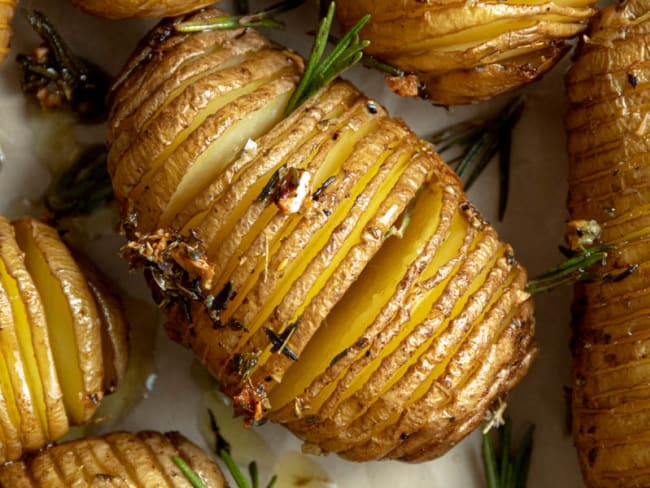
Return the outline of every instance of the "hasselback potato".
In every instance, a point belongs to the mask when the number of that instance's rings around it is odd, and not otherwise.
[[[72,4],[76,7],[88,13],[108,18],[117,19],[136,17],[163,17],[179,15],[184,13],[189,12],[217,2],[213,0],[159,0],[155,1],[147,0],[72,0]]]
[[[179,466],[178,457],[198,476],[206,487],[219,488],[227,486],[219,467],[198,447],[176,432],[162,433],[146,431],[137,433],[117,432],[98,437],[67,442],[28,456],[18,462],[0,466],[0,488],[35,488],[94,487],[111,486],[137,488],[190,488],[194,486]]]
[[[370,21],[361,32],[362,38],[372,41],[365,51],[411,75],[405,78],[386,78],[392,89],[400,95],[419,95],[439,104],[449,105],[473,103],[520,87],[540,77],[555,65],[569,48],[564,41],[578,35],[584,30],[589,19],[596,11],[592,0],[546,1],[497,1],[449,2],[438,0],[399,0],[337,0],[337,14],[344,27],[349,28],[365,15],[371,14]]]
[[[12,34],[11,24],[14,14],[17,0],[4,0],[0,2],[0,64],[4,60],[9,52],[9,48]]]
[[[650,1],[632,0],[604,9],[590,27],[586,41],[581,44],[578,56],[566,79],[570,109],[566,117],[570,166],[569,210],[573,221],[596,221],[601,228],[600,241],[615,246],[601,270],[604,279],[577,287],[574,308],[572,349],[574,358],[572,406],[574,435],[585,480],[589,487],[633,487],[650,485],[650,440],[647,433],[650,410],[650,392],[647,381],[648,313],[648,274],[649,266],[648,225],[648,125],[648,67],[650,59],[646,44],[650,33]]]
[[[303,62],[296,54],[276,46],[252,29],[169,35],[171,19],[154,28],[128,63],[113,90],[109,139],[109,169],[130,242],[125,253],[134,265],[144,265],[156,297],[168,313],[168,333],[193,350],[234,400],[235,411],[255,423],[268,418],[285,425],[302,439],[310,452],[334,452],[353,460],[386,459],[421,461],[441,455],[479,424],[489,407],[523,377],[536,352],[531,300],[524,290],[526,273],[503,242],[466,199],[458,179],[429,144],[346,81],[336,79],[285,117],[285,106],[300,77]],[[208,10],[196,16],[216,15]]]
[[[2,353],[0,370],[0,462],[17,460],[25,451],[35,451],[65,435],[71,424],[82,424],[89,420],[99,405],[105,393],[111,393],[122,380],[126,367],[127,345],[127,330],[120,302],[98,273],[89,264],[85,265],[88,274],[84,275],[55,229],[29,218],[21,219],[12,223],[0,216],[0,346]]]

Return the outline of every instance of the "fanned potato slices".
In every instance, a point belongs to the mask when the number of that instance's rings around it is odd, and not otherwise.
[[[394,2],[383,0],[340,0],[337,4],[337,15],[345,27],[349,28],[365,15],[370,14],[370,21],[361,32],[361,37],[372,41],[365,51],[408,73],[406,77],[387,77],[388,85],[399,95],[419,95],[436,103],[447,105],[473,103],[513,90],[540,77],[555,65],[570,48],[563,42],[580,34],[586,27],[588,20],[596,11],[591,0],[545,1],[533,0],[527,1],[509,0],[497,2],[488,1],[464,2],[405,0]]]
[[[109,144],[113,182],[130,242],[125,253],[136,266],[144,264],[155,295],[169,313],[169,336],[192,349],[234,399],[235,411],[251,422],[269,418],[287,426],[314,452],[334,452],[353,460],[384,459],[423,461],[442,454],[478,425],[488,408],[524,375],[536,351],[533,335],[532,305],[524,289],[526,275],[509,248],[466,200],[458,179],[428,144],[349,83],[336,79],[287,116],[282,113],[303,66],[294,54],[273,47],[247,57],[235,56],[219,76],[265,58],[277,73],[253,89],[229,92],[208,89],[208,75],[189,78],[183,73],[203,70],[205,47],[197,45],[194,57],[188,51],[193,38],[174,33],[157,45],[150,34],[144,50],[135,53],[114,91]],[[163,135],[150,132],[168,109],[183,116],[196,108],[196,98],[218,110],[198,124],[178,125]],[[118,101],[129,103],[125,94],[146,82],[157,88],[126,109]],[[134,122],[150,99],[160,107],[141,128]],[[239,39],[231,39],[228,48],[236,52]],[[168,91],[166,83],[181,88]]]
[[[37,450],[65,435],[71,425],[87,422],[96,409],[105,391],[110,393],[123,377],[126,365],[126,327],[119,299],[112,293],[98,273],[92,271],[88,279],[93,283],[91,291],[82,272],[54,228],[27,218],[11,223],[0,216],[0,404],[1,462],[17,459],[25,451]],[[110,366],[105,385],[104,366],[107,362]],[[102,336],[107,344],[103,351]]]
[[[650,58],[647,48],[650,31],[650,1],[632,0],[604,9],[589,28],[587,42],[581,43],[576,61],[566,78],[570,109],[566,117],[570,163],[569,172],[569,211],[573,220],[596,220],[602,229],[601,242],[616,245],[601,270],[605,280],[577,286],[574,304],[572,352],[574,356],[572,407],[574,437],[586,484],[590,487],[624,487],[647,486],[650,478],[650,438],[648,432],[650,413],[650,389],[647,382],[649,370],[647,353],[650,342],[649,302],[650,254],[650,203],[648,140],[650,115],[648,73]]]
[[[0,63],[2,63],[7,56],[9,52],[10,43],[12,34],[11,23],[14,16],[17,0],[0,0]]]
[[[119,432],[97,437],[68,442],[48,448],[37,454],[26,456],[23,460],[0,467],[0,488],[61,488],[73,486],[80,488],[107,486],[137,488],[190,488],[194,486],[178,466],[178,457],[197,474],[204,485],[213,488],[227,487],[226,482],[218,466],[200,449],[177,432],[163,433],[147,431],[135,434]]]

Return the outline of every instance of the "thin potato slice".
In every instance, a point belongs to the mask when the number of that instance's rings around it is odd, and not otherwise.
[[[112,19],[118,19],[136,17],[166,17],[178,15],[200,9],[215,2],[212,0],[165,0],[153,2],[146,0],[72,0],[73,5],[88,13]]]
[[[103,367],[101,354],[97,354],[101,349],[101,321],[91,292],[84,277],[77,267],[72,257],[54,229],[31,219],[23,219],[14,223],[18,242],[25,255],[25,262],[43,302],[50,337],[57,337],[51,343],[53,355],[61,385],[66,410],[73,423],[84,423],[92,416],[103,395]]]

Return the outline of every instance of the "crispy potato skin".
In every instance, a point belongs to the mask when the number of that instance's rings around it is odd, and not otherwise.
[[[146,0],[72,0],[72,4],[76,7],[88,13],[95,15],[113,19],[118,19],[136,17],[166,17],[175,16],[190,12],[209,5],[215,3],[213,0],[160,0],[156,1]]]
[[[191,488],[191,484],[174,461],[174,456],[180,456],[200,477],[206,486],[213,488],[227,487],[226,482],[218,466],[200,449],[177,432],[161,433],[150,431],[136,433],[116,432],[104,436],[67,442],[26,457],[20,461],[0,467],[0,488],[46,488],[70,486],[86,487],[107,486],[125,486],[143,488],[155,486],[161,488]]]
[[[0,63],[2,63],[8,54],[12,32],[11,23],[14,16],[17,0],[4,0],[0,2]]]
[[[508,1],[494,2],[451,3],[439,0],[426,1],[408,0],[397,1],[341,0],[337,5],[337,15],[345,28],[350,28],[364,15],[371,14],[370,21],[361,32],[361,37],[372,41],[366,52],[409,73],[408,84],[401,78],[387,77],[387,81],[392,90],[401,95],[412,96],[418,95],[437,104],[449,105],[475,103],[518,88],[541,77],[556,64],[569,49],[563,42],[585,30],[588,19],[597,11],[590,6],[595,2],[574,1],[568,2],[525,3]]]
[[[589,28],[587,41],[581,44],[575,64],[567,75],[566,80],[570,109],[566,117],[568,136],[570,190],[568,204],[572,219],[596,219],[602,228],[601,241],[617,245],[601,270],[604,276],[614,278],[577,286],[573,309],[573,331],[572,350],[574,358],[572,393],[573,434],[586,484],[590,487],[624,487],[647,486],[650,466],[650,440],[648,436],[650,413],[650,391],[647,385],[647,359],[650,324],[647,319],[650,259],[648,240],[650,191],[648,187],[648,151],[647,146],[649,109],[645,100],[650,94],[647,75],[650,56],[647,51],[650,3],[646,0],[632,0],[604,9]]]
[[[0,462],[14,461],[27,452],[36,451],[66,435],[70,425],[88,421],[97,408],[104,394],[113,392],[125,374],[127,358],[127,325],[119,299],[111,290],[104,277],[90,265],[86,264],[86,275],[82,272],[55,229],[27,217],[11,222],[0,216],[0,262],[4,271],[0,288],[3,364],[8,368],[10,381],[3,381],[0,387],[0,424],[2,428]],[[78,389],[66,389],[67,383],[62,371],[80,370]],[[43,283],[61,286],[63,299],[53,309],[54,295],[44,291]],[[65,336],[61,324],[66,321],[58,312],[67,306],[75,318],[69,326],[71,331]],[[57,346],[63,342],[71,357],[57,355]],[[43,254],[43,267],[36,267],[32,253]],[[54,277],[54,281],[42,281],[44,268]],[[63,361],[69,369],[60,369]],[[71,409],[70,402],[80,406]]]
[[[527,276],[510,249],[467,201],[457,177],[444,163],[431,145],[419,139],[403,121],[390,117],[382,106],[339,78],[245,145],[176,212],[161,224],[160,212],[166,210],[175,187],[155,190],[158,203],[141,213],[144,201],[153,201],[153,182],[174,181],[182,183],[189,170],[171,157],[190,140],[199,160],[227,132],[228,117],[205,130],[200,107],[215,106],[216,113],[242,119],[241,103],[255,91],[233,98],[227,71],[237,72],[257,58],[274,59],[284,74],[274,74],[263,88],[289,74],[289,83],[296,83],[303,64],[290,52],[270,50],[252,29],[233,38],[226,33],[158,36],[163,23],[137,49],[115,87],[109,122],[109,168],[130,243],[126,253],[131,259],[148,258],[148,277],[156,299],[166,301],[168,335],[192,350],[234,400],[235,408],[248,422],[266,417],[290,428],[311,452],[333,452],[355,461],[386,459],[420,462],[442,455],[479,424],[487,409],[522,378],[536,354],[532,304],[524,288]],[[305,199],[296,212],[282,210],[282,186],[307,174],[311,178]],[[179,299],[165,293],[180,280],[195,290],[191,299]],[[209,35],[224,46],[207,54],[203,41]],[[393,235],[412,211],[416,224],[407,225],[402,238]],[[158,272],[179,265],[184,270],[167,281]],[[150,265],[168,251],[172,254],[158,271]],[[259,118],[257,105],[245,115],[255,125]],[[245,60],[238,59],[240,41],[247,45]],[[209,56],[229,67],[215,70]],[[343,332],[328,340],[328,328]],[[223,53],[233,53],[228,64]]]

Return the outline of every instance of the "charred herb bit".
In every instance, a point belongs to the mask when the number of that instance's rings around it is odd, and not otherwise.
[[[349,352],[349,348],[346,348],[334,356],[332,360],[330,362],[330,367],[332,366],[345,357],[346,357]]]
[[[176,30],[183,33],[217,30],[227,30],[248,27],[256,28],[261,27],[280,29],[285,27],[284,23],[275,18],[279,14],[292,10],[305,3],[305,0],[287,0],[275,4],[266,10],[251,14],[246,13],[238,15],[221,15],[201,20],[182,22],[175,25]],[[241,6],[244,10],[248,10],[247,2],[238,2],[238,11]]]
[[[22,90],[26,93],[34,94],[44,109],[57,109],[68,106],[84,120],[93,121],[103,120],[107,114],[106,98],[110,84],[110,77],[98,67],[75,56],[43,13],[36,11],[30,12],[23,10],[24,15],[33,29],[39,34],[43,41],[42,45],[34,50],[31,55],[19,54],[17,60],[23,70]]]
[[[525,488],[532,449],[532,442],[534,427],[532,426],[527,430],[521,442],[515,452],[510,453],[512,424],[510,419],[506,418],[505,423],[499,429],[499,452],[494,448],[491,431],[483,433],[482,442],[482,456],[486,480],[488,488]]]
[[[280,352],[290,359],[294,361],[298,360],[297,356],[287,345],[291,337],[296,330],[299,324],[299,319],[287,327],[283,333],[279,335],[265,325],[264,330],[269,340],[273,346],[271,350],[275,353]]]
[[[187,463],[182,457],[176,455],[172,457],[174,462],[185,476],[190,483],[194,488],[207,488],[207,487],[200,477]]]
[[[265,185],[260,193],[256,199],[257,202],[262,202],[274,194],[279,183],[281,175],[283,174],[286,169],[286,164],[278,168],[272,175],[269,180]]]
[[[232,370],[238,374],[242,377],[242,381],[246,380],[250,375],[253,369],[257,366],[259,359],[259,354],[253,353],[245,353],[243,354],[237,353],[233,356],[232,363]]]
[[[506,210],[509,188],[510,156],[511,148],[512,130],[522,114],[524,107],[524,97],[520,96],[513,99],[501,112],[491,119],[485,120],[474,120],[458,123],[433,134],[430,139],[436,146],[438,152],[442,155],[460,147],[460,152],[446,162],[454,168],[459,177],[465,180],[463,189],[468,190],[476,181],[495,155],[499,154],[499,193],[498,216],[502,220]]]
[[[317,201],[324,190],[335,181],[335,175],[331,175],[333,176],[328,177],[321,185],[312,195],[312,200]]]
[[[45,205],[52,213],[53,220],[57,221],[63,218],[90,214],[95,210],[108,204],[113,198],[111,179],[107,167],[107,148],[103,145],[94,145],[88,147],[73,164],[59,175],[54,178],[45,195]]]
[[[198,302],[203,305],[213,322],[221,327],[220,313],[214,309],[215,297],[204,292],[213,277],[214,271],[208,260],[203,244],[192,231],[186,236],[167,230],[159,229],[149,234],[134,233],[134,238],[122,249],[122,253],[133,269],[143,268],[157,285],[156,296],[159,307],[165,307],[178,303],[187,318],[191,322],[191,303]]]
[[[328,55],[323,58],[332,25],[335,8],[335,1],[329,5],[327,14],[322,20],[318,29],[310,55],[301,80],[288,103],[285,111],[285,115],[289,114],[312,95],[335,79],[343,72],[361,60],[363,56],[363,50],[369,45],[369,41],[360,41],[358,35],[359,31],[369,20],[369,15],[362,18],[345,34]]]

